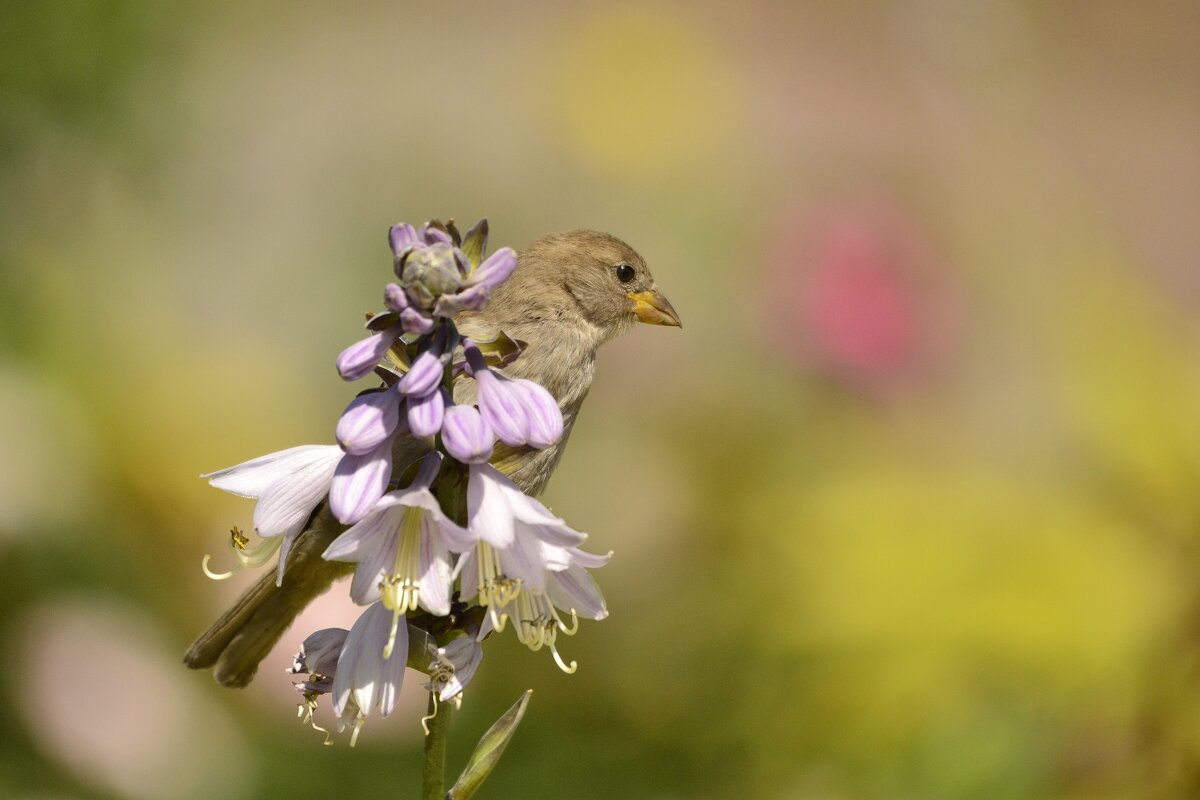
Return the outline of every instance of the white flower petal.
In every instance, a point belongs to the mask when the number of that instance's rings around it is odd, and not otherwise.
[[[506,479],[494,468],[486,464],[471,464],[468,488],[468,521],[471,532],[496,547],[505,548],[510,546],[514,537],[513,514],[502,484]]]
[[[540,540],[518,523],[512,547],[498,551],[501,568],[507,577],[521,579],[530,589],[543,590],[547,566],[543,556],[543,550]]]
[[[435,521],[427,515],[422,515],[420,536],[418,594],[420,605],[436,616],[445,616],[449,614],[452,581],[448,550]]]
[[[316,462],[340,459],[340,448],[333,445],[303,445],[263,456],[226,469],[202,475],[213,487],[241,496],[256,499],[262,495],[268,487],[278,479],[288,476]]]
[[[476,597],[478,593],[477,558],[475,548],[471,548],[461,555],[452,574],[452,578],[456,579],[462,577],[460,593],[460,600],[467,602]]]
[[[260,497],[253,514],[254,525],[260,536],[295,535],[302,530],[313,510],[329,490],[331,480],[338,461],[333,455],[334,448],[328,448],[321,458],[309,461],[299,468],[279,477],[267,487]]]
[[[345,715],[351,704],[365,717],[378,705],[383,716],[388,716],[394,707],[402,681],[407,657],[407,625],[399,625],[392,658],[385,660],[383,656],[393,617],[392,613],[379,602],[365,610],[351,629],[338,662],[333,687],[334,710],[340,718]]]

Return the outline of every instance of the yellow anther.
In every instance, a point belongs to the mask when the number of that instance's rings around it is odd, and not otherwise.
[[[234,547],[240,550],[245,550],[250,540],[239,527],[235,526],[230,529],[231,543]]]

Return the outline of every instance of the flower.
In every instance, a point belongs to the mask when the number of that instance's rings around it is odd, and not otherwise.
[[[332,677],[332,694],[334,710],[339,719],[339,732],[348,725],[352,725],[351,746],[355,745],[359,731],[367,718],[377,707],[382,717],[388,716],[394,708],[402,685],[408,650],[408,625],[398,625],[398,620],[379,602],[366,609],[350,629],[338,658]]]
[[[382,331],[375,333],[343,350],[336,359],[337,369],[344,381],[355,381],[371,373],[376,365],[381,360],[403,331],[401,325],[394,325]]]
[[[432,692],[436,692],[439,700],[443,702],[461,698],[462,693],[474,674],[482,658],[482,644],[473,636],[463,635],[454,639],[444,647],[437,647],[431,638],[427,647],[431,657],[429,668],[430,680],[426,688]]]
[[[465,341],[463,347],[467,370],[478,383],[478,404],[480,412],[489,427],[502,442],[511,446],[527,444],[539,449],[547,447],[561,439],[563,428],[562,413],[557,403],[547,390],[532,381],[511,379],[488,368],[479,346],[470,341]]]
[[[457,460],[464,463],[482,463],[487,461],[492,454],[496,436],[474,406],[454,405],[445,411],[442,433],[443,445],[448,453]]]
[[[390,440],[397,431],[400,420],[400,406],[402,397],[396,385],[388,389],[362,393],[349,404],[339,419],[336,429],[336,439],[347,453],[361,455],[373,450],[385,441]]]
[[[281,537],[278,582],[282,581],[288,551],[314,510],[329,490],[343,453],[338,445],[304,445],[269,454],[238,465],[200,476],[209,480],[210,485],[236,495],[257,500],[253,518],[256,532],[264,538]]]
[[[449,551],[467,549],[470,545],[470,533],[447,518],[430,489],[439,469],[442,457],[436,452],[425,457],[411,486],[383,496],[363,519],[336,538],[322,554],[326,560],[353,562],[357,564],[351,587],[351,598],[361,606],[380,601],[398,617],[421,607],[438,617],[449,614],[453,579]]]
[[[468,498],[468,527],[473,537],[503,551],[512,548],[519,532],[559,546],[572,546],[582,543],[587,535],[573,530],[537,500],[525,494],[510,480],[493,467],[485,463],[472,463],[469,468]]]
[[[330,508],[336,518],[344,524],[353,524],[362,519],[386,491],[392,473],[392,442],[387,438],[374,449],[362,454],[346,453],[338,463],[329,486]]]

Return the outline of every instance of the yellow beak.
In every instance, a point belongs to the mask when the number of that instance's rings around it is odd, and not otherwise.
[[[682,327],[679,316],[665,296],[655,289],[642,292],[630,293],[626,296],[633,302],[633,313],[643,322],[649,324]]]

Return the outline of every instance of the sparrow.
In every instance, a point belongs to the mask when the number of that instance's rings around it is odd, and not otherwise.
[[[594,376],[597,348],[639,323],[681,327],[680,318],[657,285],[643,258],[633,248],[613,235],[589,230],[575,230],[543,236],[518,255],[518,264],[510,279],[496,288],[483,311],[459,313],[454,322],[464,337],[485,342],[501,332],[522,343],[521,356],[502,370],[510,377],[532,380],[546,388],[557,401],[563,416],[563,434],[558,443],[543,449],[497,447],[491,462],[530,496],[540,495],[558,464]],[[221,617],[193,642],[183,661],[191,669],[214,668],[215,679],[226,687],[244,687],[253,679],[259,665],[304,607],[329,588],[335,580],[353,571],[355,564],[324,560],[321,553],[347,528],[336,520],[325,502],[320,505],[288,554],[282,581],[278,584],[274,570],[263,575]],[[394,453],[393,481],[433,446],[432,441],[398,436]],[[460,404],[474,404],[476,381],[460,379],[455,383],[454,400]]]

